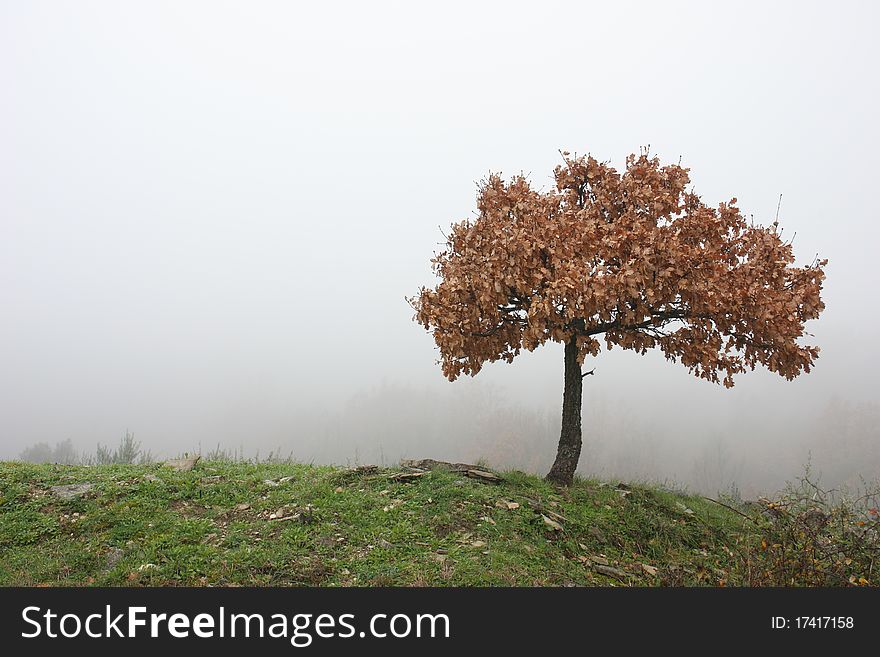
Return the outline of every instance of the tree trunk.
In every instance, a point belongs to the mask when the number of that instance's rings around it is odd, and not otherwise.
[[[556,459],[546,479],[554,483],[567,486],[572,484],[575,471],[578,465],[582,445],[581,416],[583,379],[580,366],[577,361],[577,349],[576,338],[572,337],[565,345],[564,368],[564,387],[561,432]]]

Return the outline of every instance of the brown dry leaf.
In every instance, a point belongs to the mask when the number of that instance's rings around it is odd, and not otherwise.
[[[646,153],[629,156],[622,172],[590,156],[570,157],[554,170],[555,185],[546,190],[535,190],[523,175],[506,181],[493,173],[479,187],[476,218],[453,224],[444,249],[431,262],[440,282],[433,288],[423,287],[409,300],[416,313],[414,319],[431,332],[440,351],[442,371],[448,379],[477,374],[486,362],[511,361],[523,350],[531,351],[549,341],[575,344],[580,362],[614,345],[641,353],[657,349],[701,378],[731,387],[734,376],[760,365],[789,380],[811,370],[820,352],[817,347],[801,343],[805,322],[817,318],[824,308],[821,293],[827,261],[818,258],[808,265],[796,268],[791,241],[784,241],[776,224],[767,228],[748,221],[732,199],[713,208],[691,190],[688,169],[678,165],[664,165]]]
[[[646,564],[642,563],[641,566],[642,570],[647,574],[651,576],[657,576],[658,570],[656,567]]]

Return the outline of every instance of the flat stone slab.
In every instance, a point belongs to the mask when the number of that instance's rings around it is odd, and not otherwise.
[[[500,476],[477,465],[464,463],[453,463],[431,459],[423,459],[419,460],[400,460],[401,467],[422,472],[436,470],[446,470],[462,474],[470,478],[489,483],[499,483],[504,480]]]
[[[437,469],[444,470],[449,470],[455,472],[465,472],[469,470],[477,470],[482,469],[478,466],[473,464],[444,462],[432,459],[405,459],[400,461],[400,467],[423,470],[433,470]]]
[[[593,570],[604,575],[625,581],[629,577],[628,573],[620,569],[605,565],[593,563]]]
[[[466,477],[489,483],[499,483],[504,480],[494,473],[477,469],[470,469],[465,472]]]
[[[58,497],[64,500],[70,500],[81,496],[89,491],[94,485],[90,483],[82,483],[80,484],[59,485],[50,487],[51,492]]]
[[[201,458],[198,454],[197,456],[180,459],[173,459],[165,461],[164,465],[178,471],[186,472],[192,470],[200,459]]]

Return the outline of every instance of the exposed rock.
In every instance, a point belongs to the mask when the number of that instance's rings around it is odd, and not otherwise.
[[[403,468],[420,471],[443,470],[464,474],[467,477],[490,483],[498,483],[504,480],[495,473],[486,470],[480,466],[464,463],[453,463],[431,459],[422,459],[420,460],[403,460],[399,463]]]
[[[425,472],[400,472],[393,474],[390,478],[397,481],[413,481],[418,479],[426,474]]]
[[[541,514],[541,518],[546,526],[555,531],[563,531],[562,525],[543,514]]]
[[[165,461],[164,465],[178,471],[184,472],[192,470],[201,458],[199,454],[195,456],[179,459],[173,459]]]
[[[475,469],[466,470],[466,476],[487,483],[499,483],[503,481],[501,477],[493,473],[487,471]]]
[[[334,472],[331,476],[333,483],[338,484],[342,486],[346,486],[353,483],[358,480],[372,479],[379,473],[380,469],[378,465],[363,465],[352,467]]]
[[[110,549],[105,559],[105,569],[109,571],[113,569],[122,558],[125,552],[119,548],[115,547]]]
[[[82,483],[80,484],[73,484],[53,486],[50,488],[51,492],[63,500],[71,500],[79,497],[90,491],[94,484],[89,483]]]
[[[601,564],[596,564],[594,563],[592,567],[597,572],[601,574],[622,580],[626,580],[628,577],[628,573],[619,569],[609,566]]]
[[[433,470],[437,469],[464,472],[470,469],[478,469],[478,466],[469,464],[459,463],[453,463],[431,459],[427,459],[413,460],[405,459],[400,461],[401,467],[413,469],[426,470]]]
[[[545,514],[551,518],[559,522],[566,522],[569,520],[565,516],[545,508],[540,511]]]

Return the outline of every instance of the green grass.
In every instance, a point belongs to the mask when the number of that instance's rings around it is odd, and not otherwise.
[[[102,586],[235,585],[396,586],[735,585],[740,583],[738,549],[749,528],[741,516],[706,500],[633,484],[627,495],[610,484],[581,480],[569,489],[558,489],[538,478],[517,472],[504,473],[503,484],[485,484],[452,472],[433,471],[408,484],[393,480],[394,468],[362,473],[337,468],[290,464],[255,464],[204,461],[189,473],[154,465],[63,466],[0,462],[0,585],[89,585]],[[62,501],[50,491],[51,485],[93,483],[92,489],[77,499]],[[545,517],[562,527],[554,530]]]

